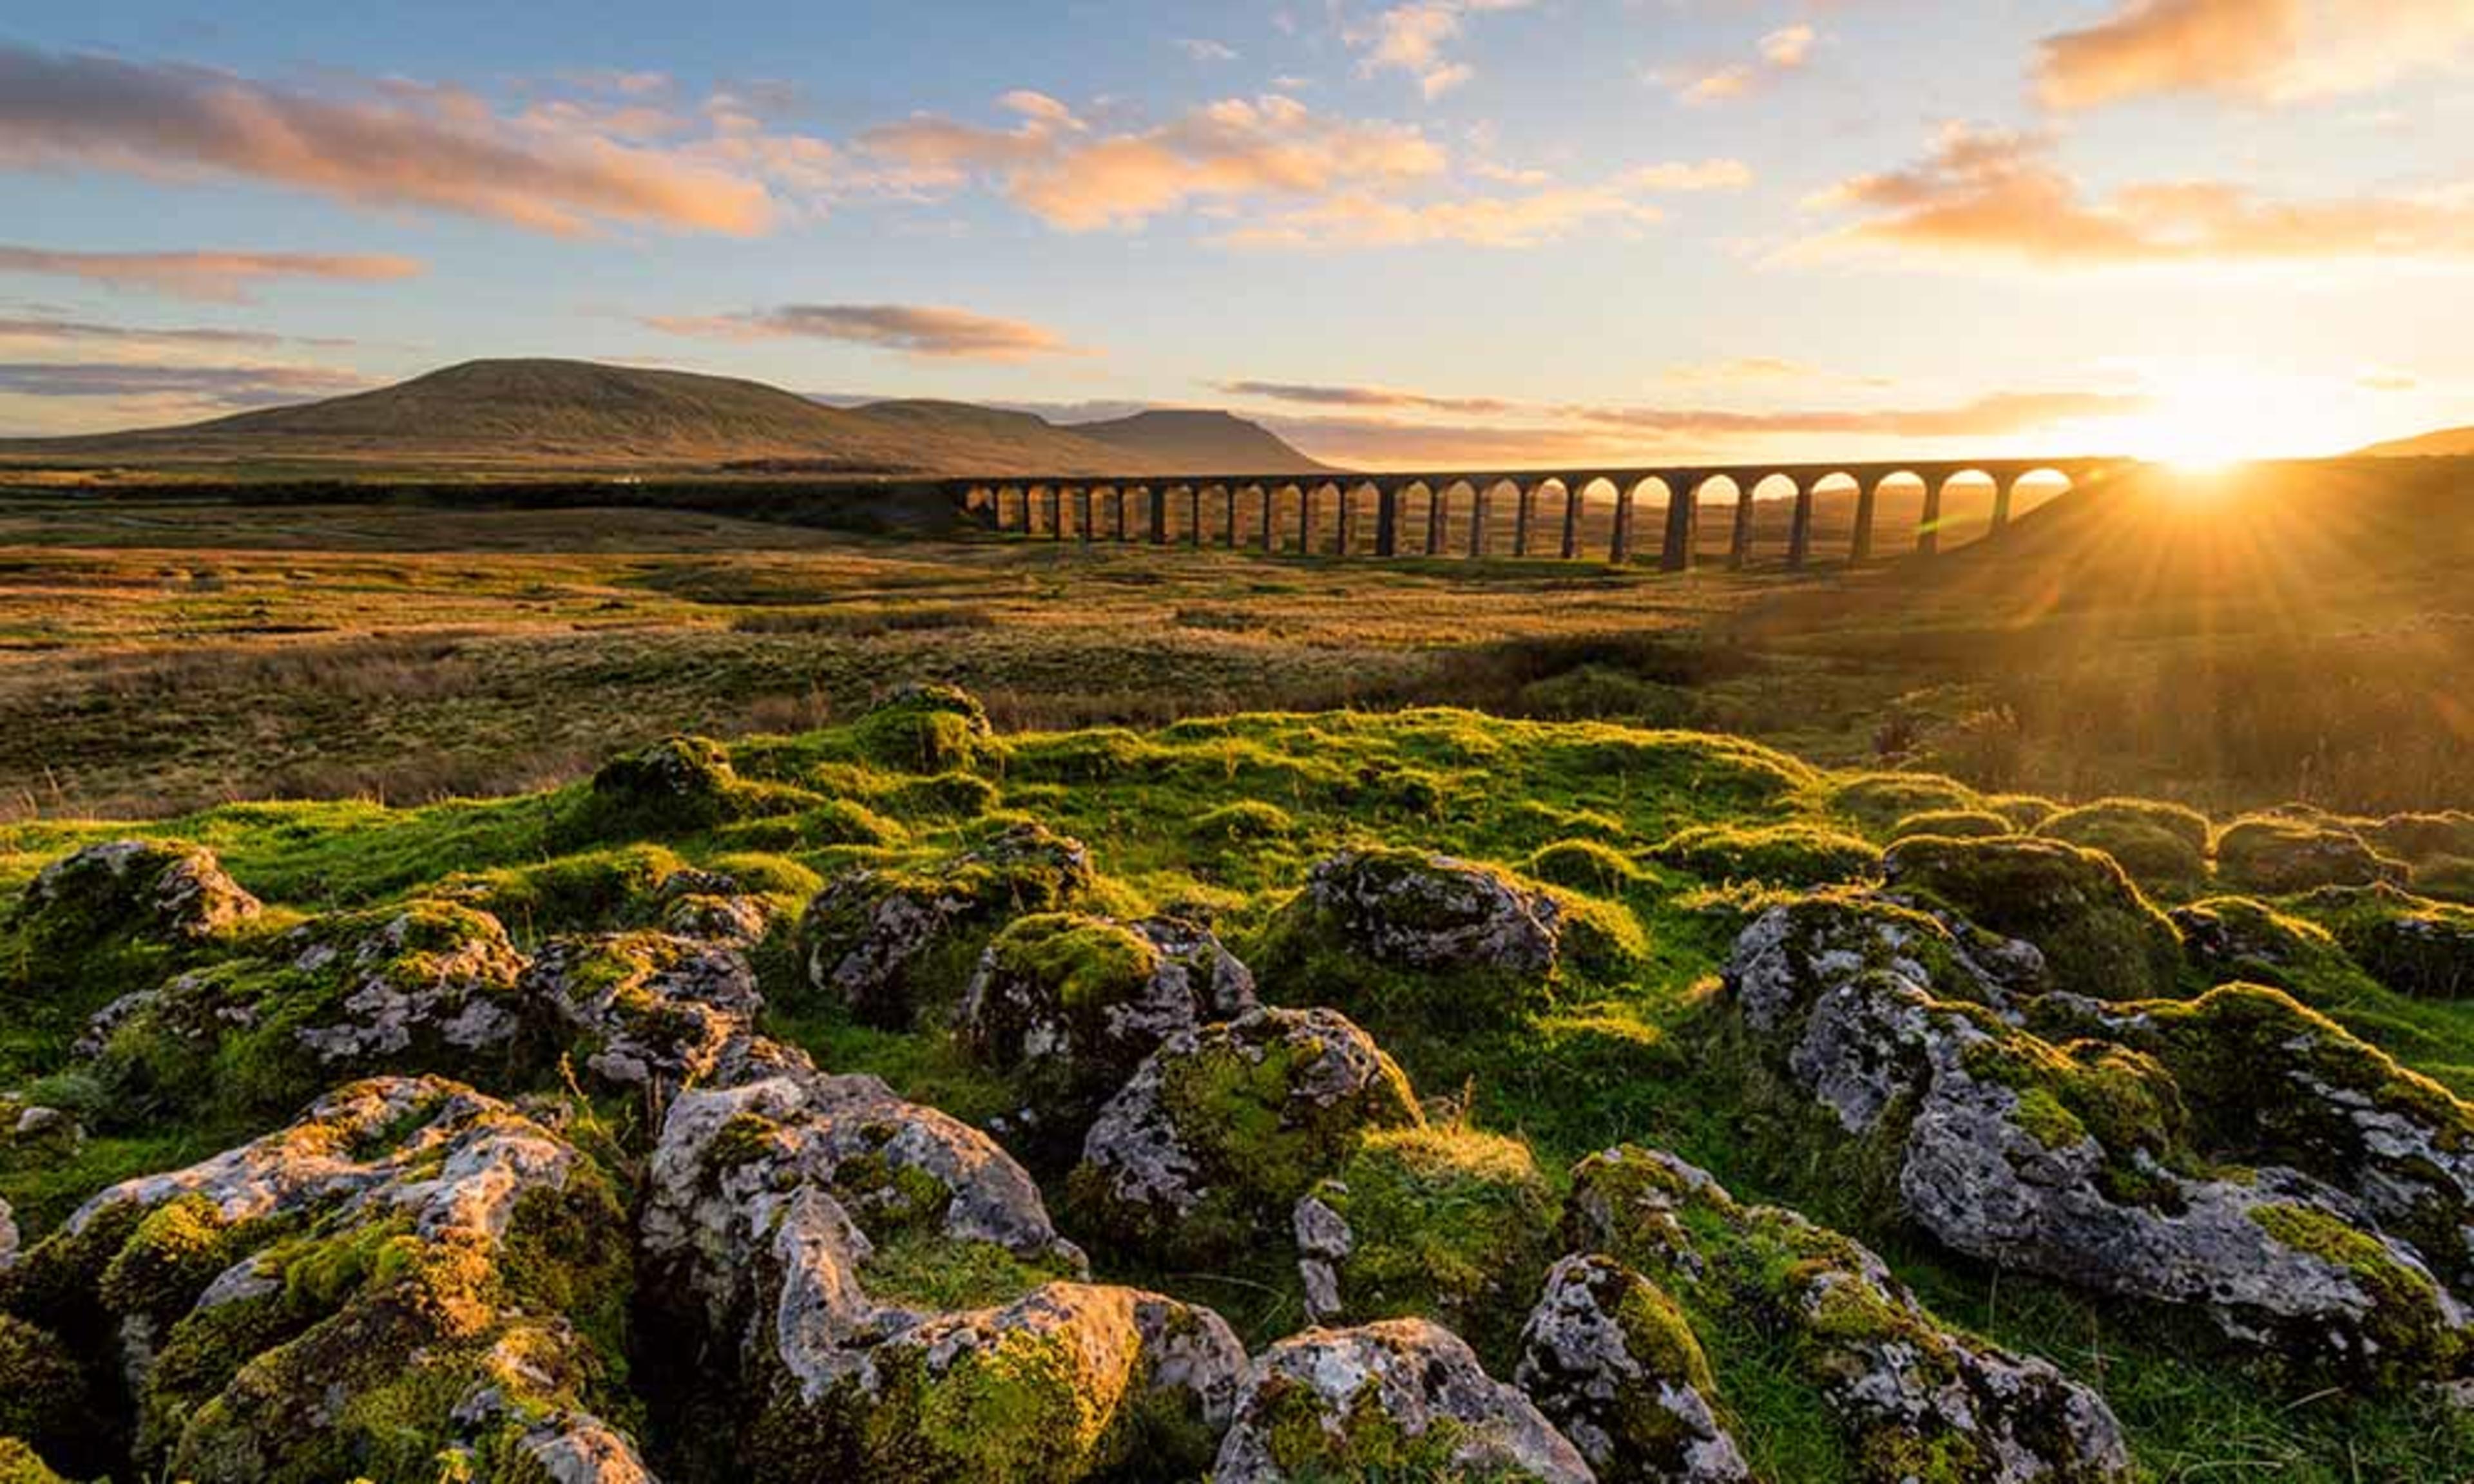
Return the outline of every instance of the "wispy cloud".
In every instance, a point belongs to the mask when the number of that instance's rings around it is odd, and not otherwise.
[[[1220,41],[1208,38],[1189,37],[1177,39],[1174,44],[1190,59],[1199,62],[1226,62],[1238,60],[1240,54],[1233,48]]]
[[[985,316],[949,307],[889,304],[789,304],[749,312],[701,317],[651,317],[643,323],[669,333],[714,339],[757,340],[792,337],[845,342],[934,358],[1006,360],[1088,353],[1049,329],[1025,322]]]
[[[1662,220],[1664,213],[1652,198],[1661,194],[1734,190],[1751,183],[1751,170],[1735,160],[1642,166],[1595,184],[1537,183],[1503,192],[1465,192],[1434,199],[1411,200],[1362,193],[1340,194],[1306,206],[1265,214],[1225,234],[1225,241],[1243,248],[1292,250],[1402,247],[1445,242],[1495,249],[1521,249],[1563,240],[1592,229],[1631,232]]]
[[[2474,190],[2464,186],[2418,193],[2290,201],[2263,200],[2239,185],[2223,181],[2185,180],[2131,185],[2096,199],[2054,157],[2051,140],[2042,134],[1947,127],[1927,157],[1906,169],[1848,180],[1813,200],[1814,208],[1856,213],[1855,224],[1789,250],[1794,257],[1870,248],[1927,257],[2004,261],[2043,268],[2262,262],[2324,262],[2350,259],[2474,259]]]
[[[350,346],[351,340],[326,337],[293,337],[263,330],[205,326],[133,326],[46,316],[0,317],[0,341],[67,346],[215,347],[271,347],[288,344],[330,347]]]
[[[75,251],[0,245],[0,273],[75,277],[117,288],[140,289],[178,298],[227,302],[246,301],[252,286],[278,279],[383,281],[408,278],[424,272],[418,260],[386,254],[338,254],[209,250],[179,251]]]
[[[326,368],[250,365],[176,365],[68,362],[0,362],[0,394],[47,398],[176,398],[206,409],[240,410],[292,402],[359,390],[370,384],[356,373]]]
[[[762,230],[775,216],[766,180],[778,172],[813,187],[829,146],[767,134],[749,114],[672,115],[632,91],[618,101],[551,100],[513,114],[462,88],[402,80],[337,79],[316,93],[200,66],[0,45],[0,167],[120,171],[160,179],[227,176],[271,182],[362,205],[446,211],[570,236],[612,223],[741,234]]]
[[[1359,74],[1370,77],[1387,71],[1400,71],[1415,78],[1422,95],[1430,101],[1467,83],[1475,75],[1475,65],[1448,55],[1448,49],[1463,36],[1467,16],[1475,13],[1525,9],[1533,0],[1413,0],[1382,10],[1370,24],[1345,32],[1347,41],[1362,52]]]
[[[2056,34],[2040,42],[2036,75],[2040,96],[2050,108],[2079,109],[2158,94],[2198,93],[2267,102],[2287,102],[2374,89],[2415,72],[2444,68],[2463,60],[2474,46],[2474,7],[2462,0],[2120,0],[2112,13],[2093,26]]]
[[[1235,380],[1211,383],[1216,390],[1233,396],[1318,406],[1359,408],[1411,409],[1465,416],[1495,416],[1519,412],[1522,404],[1491,397],[1457,397],[1399,391],[1383,387],[1325,385],[1251,380]]]
[[[1696,106],[1714,104],[1743,97],[1783,76],[1805,68],[1820,37],[1811,25],[1799,23],[1769,32],[1757,40],[1752,60],[1692,69],[1680,74],[1664,71],[1651,73],[1652,78],[1675,87],[1679,102]]]

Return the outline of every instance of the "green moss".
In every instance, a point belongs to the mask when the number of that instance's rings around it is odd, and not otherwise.
[[[2023,794],[2002,794],[1988,797],[1983,802],[1984,808],[2004,818],[2020,832],[2032,832],[2047,820],[2060,811],[2062,806],[2044,797]]]
[[[2138,800],[2113,799],[2062,811],[2039,825],[2036,834],[2108,853],[2142,888],[2177,894],[2192,891],[2208,877],[2209,823],[2203,815],[2180,805]]]
[[[1855,821],[1859,827],[1874,834],[1887,830],[1902,819],[1929,810],[1971,811],[1982,808],[1983,799],[1977,791],[1953,779],[1932,774],[1875,773],[1843,778],[1826,796],[1830,810]]]
[[[2383,1244],[2320,1209],[2294,1205],[2266,1204],[2251,1210],[2251,1218],[2278,1243],[2343,1269],[2373,1297],[2373,1316],[2367,1328],[2380,1352],[2366,1362],[2374,1371],[2404,1367],[2408,1374],[2446,1374],[2463,1343],[2460,1333],[2448,1325],[2441,1294],[2429,1276],[2399,1263]]]
[[[1604,895],[1619,893],[1642,878],[1642,872],[1626,854],[1595,840],[1564,839],[1541,848],[1529,857],[1525,869],[1535,879],[1579,891]]]
[[[723,744],[703,737],[677,736],[604,763],[572,805],[566,825],[570,834],[586,840],[636,835],[662,837],[704,833],[735,821],[797,812],[821,802],[813,793],[785,784],[740,778]]]
[[[1277,842],[1289,838],[1297,829],[1296,820],[1286,810],[1265,801],[1246,799],[1207,809],[1194,817],[1192,828],[1196,839],[1215,845],[1225,846]]]
[[[1652,850],[1653,857],[1704,879],[1722,882],[1756,881],[1777,886],[1809,886],[1863,880],[1878,874],[1881,852],[1864,840],[1819,825],[1794,823],[1755,826],[1713,825],[1697,826],[1676,833]]]
[[[911,774],[932,775],[971,768],[988,749],[992,732],[985,710],[976,698],[958,688],[945,685],[907,685],[871,709],[849,729],[849,738],[861,753],[872,760]]]
[[[1010,1303],[1046,1282],[1074,1276],[1061,1261],[1030,1261],[991,1242],[959,1240],[911,1227],[877,1243],[861,1268],[861,1281],[871,1298],[879,1302],[910,1305],[930,1313],[997,1306]]]
[[[1966,841],[1922,838],[1895,845],[1887,855],[1888,876],[1895,889],[1917,892],[1945,903],[1977,925],[2034,945],[2043,952],[2057,987],[2099,998],[2145,999],[2170,993],[2182,968],[2181,937],[2109,856],[2057,841],[2025,839]]]
[[[1486,1474],[1474,1475],[1455,1458],[1467,1439],[1462,1424],[1447,1417],[1435,1418],[1422,1431],[1411,1433],[1380,1404],[1379,1388],[1370,1380],[1353,1395],[1347,1412],[1333,1416],[1330,1404],[1311,1384],[1275,1373],[1262,1379],[1249,1405],[1252,1424],[1264,1434],[1267,1454],[1284,1477],[1320,1484],[1342,1484],[1346,1481],[1419,1484],[1436,1481],[1474,1484]]]
[[[2474,995],[2474,907],[2429,901],[2383,886],[2365,890],[2339,889],[2314,894],[2297,907],[2325,924],[2348,956],[2379,983],[2399,993],[2422,999],[2446,1000]]]
[[[1554,1216],[1551,1193],[1526,1145],[1519,1140],[1449,1125],[1379,1129],[1367,1135],[1333,1177],[1315,1187],[1314,1194],[1348,1223],[1352,1249],[1339,1270],[1342,1299],[1350,1322],[1408,1316],[1432,1318],[1461,1335],[1495,1364],[1508,1360],[1526,1307],[1554,1254],[1548,1250]]]
[[[70,1484],[66,1479],[50,1469],[31,1446],[15,1437],[0,1435],[0,1484]]]
[[[2219,877],[2238,889],[2270,895],[2287,895],[2334,886],[2366,886],[2403,878],[2404,868],[2382,857],[2350,829],[2282,814],[2247,817],[2226,827],[2215,840]]]
[[[1937,836],[1949,838],[1987,838],[2003,836],[2018,832],[2013,822],[2001,814],[1982,809],[1969,810],[1927,810],[1902,818],[1887,832],[1893,842],[1915,836]]]
[[[83,1450],[100,1433],[84,1370],[59,1339],[33,1325],[0,1313],[0,1436],[24,1440],[47,1453],[66,1458],[70,1449]]]

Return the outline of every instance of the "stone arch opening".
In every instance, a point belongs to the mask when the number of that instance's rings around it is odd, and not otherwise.
[[[1929,487],[1924,476],[1912,469],[1900,469],[1880,476],[1867,491],[1869,506],[1859,514],[1856,535],[1856,560],[1904,553],[1912,542],[1913,534],[1922,521]]]
[[[1806,488],[1811,508],[1809,558],[1814,561],[1846,562],[1853,554],[1856,518],[1865,490],[1860,480],[1849,471],[1831,471],[1808,482]]]
[[[1576,509],[1574,556],[1581,561],[1611,554],[1613,548],[1615,512],[1618,496],[1617,486],[1607,475],[1574,475],[1570,483]]]
[[[2080,487],[2081,481],[2065,469],[2044,466],[2018,473],[2003,490],[1996,507],[1994,524],[1997,529],[2055,500]]]
[[[1745,494],[1750,545],[1746,554],[1748,561],[1781,558],[1794,559],[1803,553],[1803,543],[1798,533],[1800,509],[1808,516],[1804,488],[1794,476],[1774,471],[1756,478]]]
[[[1997,476],[1978,467],[1947,471],[1932,491],[1918,528],[1918,550],[1948,550],[1979,539],[1989,531],[2001,484]]]
[[[1714,564],[1728,562],[1736,544],[1738,516],[1748,517],[1750,509],[1741,487],[1731,474],[1704,475],[1692,491],[1694,538],[1691,549],[1698,563]]]

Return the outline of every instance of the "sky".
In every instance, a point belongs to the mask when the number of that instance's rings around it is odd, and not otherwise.
[[[820,397],[936,396],[1026,407],[1064,420],[1153,406],[1221,406],[1261,419],[1320,457],[1368,467],[2113,453],[2188,459],[2327,453],[2474,419],[2474,3],[2464,0],[1341,0],[902,3],[167,4],[116,0],[104,7],[18,7],[0,22],[0,436],[166,423],[371,387],[470,357],[556,355],[749,376]]]

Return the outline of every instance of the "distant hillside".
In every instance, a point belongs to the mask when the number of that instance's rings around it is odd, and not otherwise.
[[[2447,457],[2474,455],[2474,425],[2434,432],[2411,438],[2374,444],[2360,451],[2362,456],[2380,457]]]
[[[370,392],[174,427],[60,439],[0,440],[0,464],[164,467],[246,465],[334,469],[451,469],[497,473],[586,468],[702,469],[733,465],[871,474],[1095,473],[1256,467],[1255,460],[1179,455],[1173,443],[1130,443],[1052,425],[1034,417],[949,402],[907,401],[838,410],[762,382],[559,359],[470,361]],[[1250,431],[1292,462],[1301,457],[1257,428],[1226,419],[1231,428]]]
[[[1080,437],[1109,443],[1143,461],[1144,467],[1218,473],[1312,473],[1330,467],[1305,455],[1258,424],[1217,410],[1154,410],[1109,421],[1071,424],[1065,429]]]

